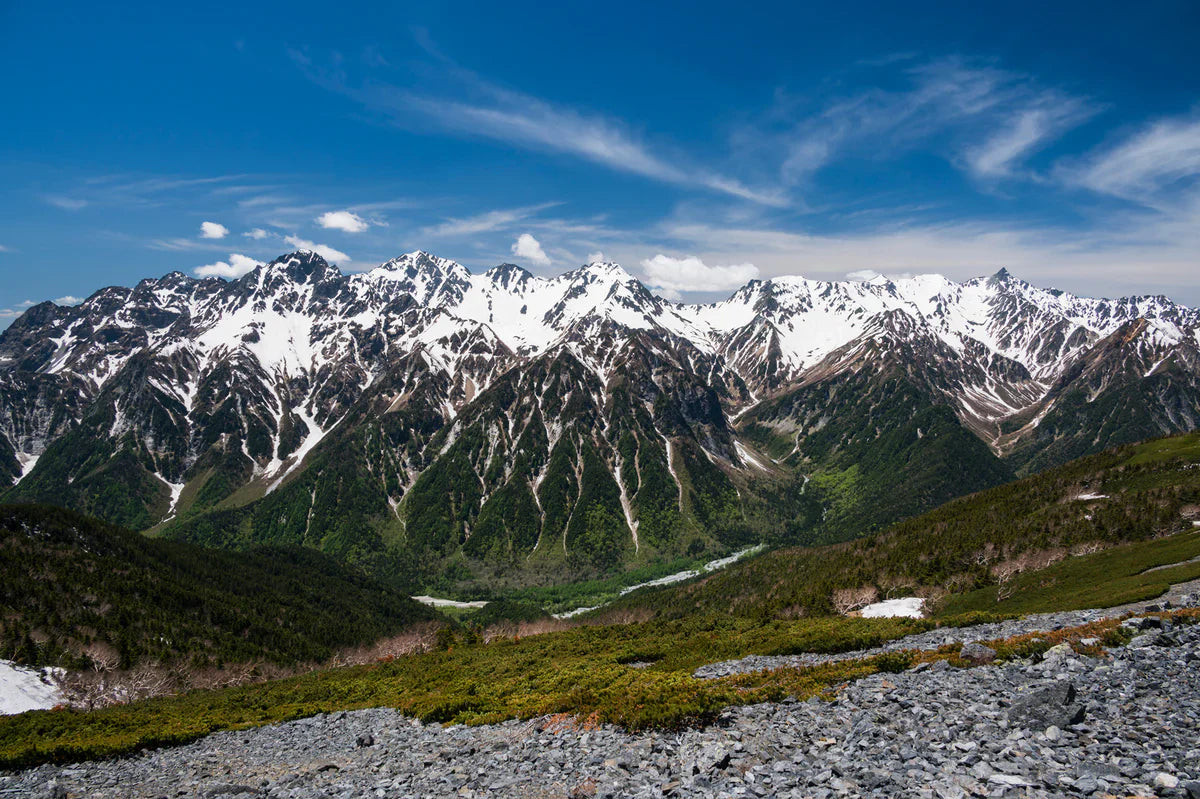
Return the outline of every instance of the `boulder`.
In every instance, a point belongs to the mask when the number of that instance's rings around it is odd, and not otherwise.
[[[1076,688],[1070,682],[1063,680],[1055,683],[1048,687],[1034,691],[1015,700],[1008,710],[1008,724],[1032,730],[1044,730],[1052,726],[1062,729],[1081,722],[1085,714],[1085,706],[1077,700]]]
[[[975,642],[970,642],[963,645],[959,654],[960,658],[976,665],[992,662],[995,658],[997,653],[994,649]]]

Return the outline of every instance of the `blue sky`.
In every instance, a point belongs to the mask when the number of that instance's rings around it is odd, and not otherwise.
[[[1034,283],[1095,295],[1161,292],[1200,305],[1200,5],[1193,2],[925,4],[531,3],[257,4],[252,8],[167,8],[168,4],[55,4],[0,2],[3,125],[0,134],[0,325],[31,301],[74,297],[171,271],[232,276],[297,246],[318,249],[347,271],[366,269],[400,253],[423,248],[479,269],[512,260],[540,273],[560,273],[603,253],[673,298],[706,299],[725,294],[748,277],[798,273],[819,279],[938,272],[959,279],[1007,268]]]

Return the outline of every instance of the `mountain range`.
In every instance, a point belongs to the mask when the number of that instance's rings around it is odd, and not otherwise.
[[[722,302],[678,304],[656,295],[615,263],[593,263],[548,279],[507,263],[476,275],[452,261],[415,251],[362,273],[344,274],[313,252],[298,250],[231,281],[171,275],[98,291],[78,306],[35,305],[0,334],[0,501],[47,501],[158,535],[229,548],[295,543],[319,549],[406,588],[515,585],[600,575],[628,565],[721,551],[756,541],[816,542],[853,537],[947,500],[1116,445],[1200,426],[1200,312],[1159,296],[1091,299],[1033,286],[1005,272],[960,283],[936,276],[835,283],[791,277],[749,282]]]

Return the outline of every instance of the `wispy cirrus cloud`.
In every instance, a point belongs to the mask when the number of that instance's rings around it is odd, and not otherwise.
[[[1094,115],[1097,109],[1078,99],[1049,92],[1033,100],[1034,104],[1017,111],[1006,125],[981,144],[970,149],[966,155],[967,164],[975,175],[988,178],[1012,176],[1017,168],[1030,156],[1067,131]]]
[[[42,199],[48,204],[62,210],[73,211],[77,211],[86,207],[90,204],[86,199],[62,195],[43,195]]]
[[[293,51],[292,58],[316,84],[351,98],[403,129],[426,131],[431,123],[443,132],[474,138],[486,138],[530,150],[568,155],[613,169],[669,184],[698,187],[764,205],[783,206],[789,203],[783,192],[749,186],[738,179],[658,153],[623,121],[556,103],[501,87],[450,63],[443,72],[453,80],[445,94],[422,93],[407,87],[379,82],[365,82],[351,86],[344,71],[320,71],[309,56]]]
[[[790,186],[804,184],[823,168],[845,158],[891,159],[915,149],[928,148],[979,178],[1013,177],[1026,159],[1069,130],[1094,116],[1102,108],[1087,98],[1074,96],[1057,89],[1043,86],[1030,77],[983,62],[951,57],[913,64],[899,71],[903,85],[884,89],[874,85],[853,93],[829,96],[817,110],[801,114],[796,108],[801,102],[783,92],[763,120],[740,134],[742,142],[758,138],[779,153],[781,179]]]
[[[1069,184],[1114,196],[1154,204],[1163,192],[1194,188],[1196,179],[1200,176],[1200,112],[1189,116],[1157,120],[1125,138],[1062,167],[1057,175]]]
[[[530,219],[545,210],[560,205],[556,201],[534,205],[508,209],[498,209],[460,218],[449,218],[442,222],[422,228],[416,233],[423,238],[440,239],[476,235],[506,229]]]

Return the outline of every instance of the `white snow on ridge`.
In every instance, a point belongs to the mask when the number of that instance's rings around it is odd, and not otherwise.
[[[924,615],[924,609],[925,599],[917,597],[902,598],[886,600],[869,605],[861,609],[860,614],[863,618],[901,617],[920,618]]]
[[[0,660],[0,715],[11,715],[33,710],[50,709],[62,703],[64,699],[58,689],[50,682],[48,677],[43,677],[38,671],[4,660]]]

